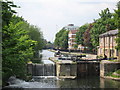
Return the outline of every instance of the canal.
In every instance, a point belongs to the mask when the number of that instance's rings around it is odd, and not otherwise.
[[[36,88],[40,89],[40,88],[44,89],[42,88],[70,88],[68,89],[77,88],[83,88],[81,89],[86,90],[88,88],[113,88],[111,89],[115,88],[117,89],[119,88],[120,90],[120,82],[112,80],[100,78],[99,76],[92,76],[94,77],[87,76],[83,77],[85,78],[69,79],[59,79],[55,76],[50,76],[52,77],[47,76],[43,78],[42,78],[38,76],[37,77],[33,77],[33,79],[28,82],[22,80],[16,79],[17,83],[16,81],[15,83],[8,86],[5,88],[11,88],[11,90],[17,88],[23,88],[23,90],[27,90],[29,88],[30,90],[34,90]],[[54,57],[54,53],[47,50],[43,50],[42,53],[42,62],[45,64],[54,64],[53,62],[49,60],[49,57]]]

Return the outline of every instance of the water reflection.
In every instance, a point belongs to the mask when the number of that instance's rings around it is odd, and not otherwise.
[[[31,88],[31,90],[34,90],[34,88],[85,88],[83,89],[88,88],[111,88],[115,89],[114,88],[118,89],[119,88],[120,90],[120,82],[107,79],[103,79],[103,78],[96,77],[82,78],[73,80],[67,79],[55,79],[55,77],[53,78],[37,78],[32,82],[24,82],[16,84],[10,85],[9,88],[11,87],[12,88]]]
[[[106,79],[100,78],[100,88],[119,88],[120,90],[120,81],[110,80],[112,79]]]

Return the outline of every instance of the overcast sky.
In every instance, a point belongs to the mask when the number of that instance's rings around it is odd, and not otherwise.
[[[19,16],[21,16],[30,23],[34,25],[36,25],[41,28],[42,33],[43,31],[44,38],[48,40],[53,42],[55,38],[55,34],[63,27],[67,25],[72,23],[73,24],[77,26],[80,26],[86,23],[90,23],[94,21],[92,20],[95,19],[99,18],[99,13],[106,8],[109,8],[111,12],[113,12],[115,8],[116,10],[116,5],[119,0],[13,0],[13,2],[17,5],[21,7],[21,8],[15,10],[17,11]]]

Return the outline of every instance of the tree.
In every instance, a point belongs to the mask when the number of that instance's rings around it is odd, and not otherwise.
[[[43,50],[42,49],[44,46],[45,42],[44,41],[42,32],[41,32],[39,27],[38,29],[38,27],[33,25],[29,25],[29,28],[26,30],[28,30],[28,34],[32,40],[37,41],[37,43],[34,48],[35,53],[34,54],[34,58],[39,58],[39,50]]]
[[[63,29],[61,29],[56,35],[56,37],[54,43],[55,47],[63,49],[67,49],[68,47],[68,31]]]
[[[2,27],[4,27],[4,26],[9,24],[12,17],[15,12],[16,14],[16,11],[11,9],[13,8],[11,7],[17,7],[17,5],[14,5],[14,3],[10,1],[5,0],[7,1],[3,0],[2,3]]]
[[[45,44],[44,49],[50,49],[54,48],[54,46],[52,42],[45,40],[44,41]]]
[[[116,39],[117,45],[116,49],[117,48],[119,52],[119,63],[120,61],[120,0],[117,4],[117,10],[115,10],[115,13],[116,23],[118,30],[118,38]]]
[[[60,47],[63,49],[67,49],[68,47],[68,31],[65,30],[62,35],[62,37],[60,37]]]
[[[83,37],[84,46],[88,47],[89,50],[92,50],[93,49],[92,46],[90,34],[90,30],[91,30],[93,26],[94,25],[90,24],[87,30],[84,32]]]
[[[27,29],[21,28],[24,24],[24,22],[19,22],[15,24],[12,23],[12,21],[9,25],[4,27],[3,30],[3,35],[2,39],[3,37],[2,50],[3,50],[2,57],[3,61],[2,62],[3,66],[2,64],[3,74],[3,81],[4,81],[10,77],[12,75],[14,75],[21,78],[25,78],[26,74],[26,65],[29,60],[33,57],[33,52],[34,54],[33,48],[37,42],[30,39],[28,35],[26,34],[29,33],[25,30]]]
[[[13,15],[11,19],[11,22],[15,24],[22,21],[25,22],[27,23],[25,24],[28,24],[27,21],[25,21],[23,17],[18,17],[20,16]]]
[[[83,35],[87,28],[88,28],[89,24],[84,24],[86,25],[82,25],[79,29],[79,30],[76,34],[75,40],[78,46],[79,44],[84,45],[84,41],[83,43],[84,39],[83,41]]]
[[[115,24],[115,19],[112,17],[115,16],[111,13],[110,12],[108,8],[106,8],[106,9],[101,11],[101,13],[99,13],[100,17],[99,19],[95,20],[94,21],[93,27],[90,32],[91,34],[91,40],[92,44],[96,50],[98,48],[96,48],[99,44],[99,35],[106,32],[107,30],[108,32],[108,27],[109,25],[109,30],[113,30],[117,28]]]
[[[26,20],[25,22],[24,18],[16,16],[16,15],[13,16],[11,21],[15,24],[21,21],[22,21],[25,23],[20,27],[26,29],[26,31],[28,31],[27,35],[28,34],[30,38],[31,39],[35,41],[37,41],[37,43],[35,47],[34,48],[34,52],[35,50],[34,54],[34,58],[38,58],[39,56],[39,50],[43,50],[41,49],[45,46],[44,45],[43,35],[40,29],[41,28],[36,27],[38,26],[30,25]]]
[[[12,3],[14,2],[4,1],[2,1],[2,6],[3,10],[2,11],[2,23],[3,21],[2,28],[2,74],[3,84],[4,86],[4,82],[8,80],[9,77],[13,75],[17,77],[22,78],[22,79],[26,77],[27,72],[26,71],[27,67],[26,69],[27,62],[33,58],[35,52],[42,49],[43,41],[42,43],[43,39],[42,32],[41,33],[40,29],[35,26],[31,25],[21,17],[14,15],[16,12],[10,8],[14,7],[18,7]]]
[[[61,38],[64,31],[64,29],[62,29],[56,34],[54,43],[55,47],[60,48],[60,36]]]

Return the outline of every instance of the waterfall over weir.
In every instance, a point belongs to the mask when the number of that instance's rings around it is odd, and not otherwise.
[[[55,68],[55,64],[33,64],[32,69],[32,76],[55,76],[56,75],[55,72],[56,71]]]
[[[36,64],[38,63],[34,63],[28,64],[28,73],[29,73],[33,76],[38,76],[36,77],[41,76],[41,77],[48,76],[46,77],[51,76],[56,76],[56,67],[55,63],[49,60],[49,57],[53,57],[54,55],[54,53],[47,50],[43,50],[42,54],[41,52],[42,57],[41,61],[44,63],[39,64],[41,63]]]

